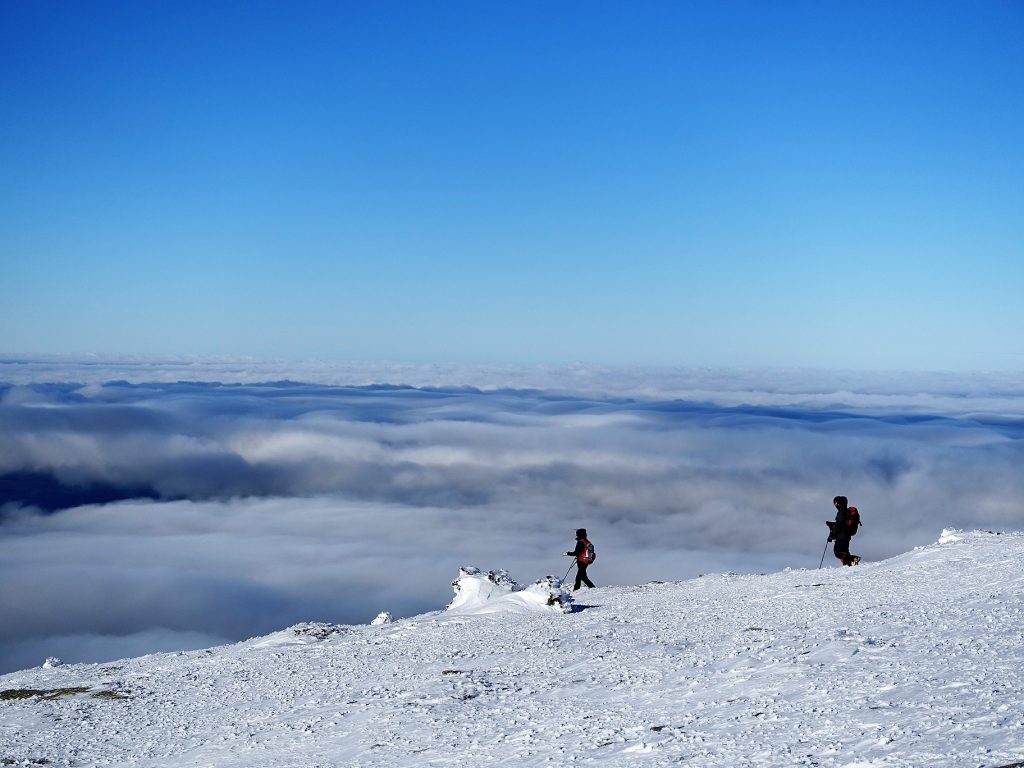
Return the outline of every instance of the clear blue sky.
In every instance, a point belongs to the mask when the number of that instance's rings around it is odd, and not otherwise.
[[[1024,370],[1024,2],[514,2],[153,2],[0,0],[0,350],[397,359]]]

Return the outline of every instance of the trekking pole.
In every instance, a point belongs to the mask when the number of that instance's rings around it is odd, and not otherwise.
[[[822,554],[821,561],[819,564],[819,570],[822,566],[825,554],[827,550],[828,541],[826,541],[826,544]]]
[[[562,580],[564,582],[568,575],[568,574],[576,564],[576,563],[575,559],[571,564],[567,570],[565,575]]]

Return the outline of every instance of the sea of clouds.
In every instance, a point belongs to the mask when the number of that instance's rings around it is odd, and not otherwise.
[[[682,579],[713,571],[763,572],[789,567],[818,567],[834,494],[845,494],[861,509],[865,524],[852,549],[870,561],[935,541],[943,527],[1013,529],[1024,527],[1024,378],[1019,374],[874,374],[842,372],[440,365],[121,358],[6,358],[0,360],[0,596],[0,672],[33,665],[54,654],[70,662],[200,647],[269,632],[304,620],[365,624],[384,609],[399,617],[444,607],[460,565],[505,568],[520,582],[565,573],[576,527],[587,526],[600,554],[590,574],[599,585]]]

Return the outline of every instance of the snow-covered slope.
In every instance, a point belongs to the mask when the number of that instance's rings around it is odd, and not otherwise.
[[[192,653],[154,655],[111,664],[39,668],[0,677],[0,761],[49,761],[50,765],[227,766],[459,766],[564,764],[734,766],[1001,766],[1024,761],[1024,535],[947,532],[939,543],[883,562],[850,569],[793,570],[765,576],[715,575],[684,582],[582,591],[570,613],[532,598],[519,598],[508,612],[492,604],[520,590],[499,590],[441,612],[371,626],[306,624],[239,644]]]

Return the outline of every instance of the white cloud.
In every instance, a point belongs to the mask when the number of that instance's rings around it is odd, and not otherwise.
[[[249,358],[110,356],[20,356],[0,354],[0,381],[20,386],[40,382],[79,382],[84,398],[95,395],[95,385],[119,380],[133,383],[199,381],[251,384],[286,380],[335,386],[371,386],[385,383],[422,387],[471,387],[486,391],[525,389],[606,399],[627,397],[649,400],[682,399],[725,406],[754,405],[826,409],[830,408],[895,409],[906,412],[963,414],[969,411],[1020,415],[1024,398],[1024,376],[1020,370],[976,372],[941,372],[841,371],[816,369],[619,367],[588,365],[523,365],[306,360],[257,360]]]
[[[759,395],[752,380],[725,381],[697,371],[694,381],[722,384],[719,399],[728,401],[745,386],[750,401],[789,397],[787,405],[753,406],[560,394],[556,391],[331,387],[322,385],[227,386],[178,382],[139,384],[24,384],[0,390],[0,569],[11,576],[0,588],[12,618],[0,630],[0,670],[18,662],[25,644],[56,637],[135,637],[155,630],[238,639],[306,620],[367,622],[384,609],[399,616],[443,606],[459,565],[506,568],[525,580],[564,573],[575,527],[588,527],[601,553],[591,573],[599,584],[687,578],[711,570],[759,571],[818,565],[833,495],[843,493],[860,507],[866,524],[854,550],[872,560],[935,540],[943,527],[1020,528],[1024,423],[1021,394],[1008,384],[955,392],[951,381],[937,381],[942,396],[912,392],[915,382],[891,380],[847,398],[865,407],[819,407],[837,393],[812,395],[821,403],[797,405],[807,389],[782,373]],[[160,500],[99,503],[44,515],[18,508],[17,503],[64,507],[147,495]],[[572,370],[578,381],[613,380],[607,372]],[[141,380],[154,369],[127,366]],[[675,386],[651,380],[643,384],[650,390]],[[35,654],[72,656],[67,648]]]

